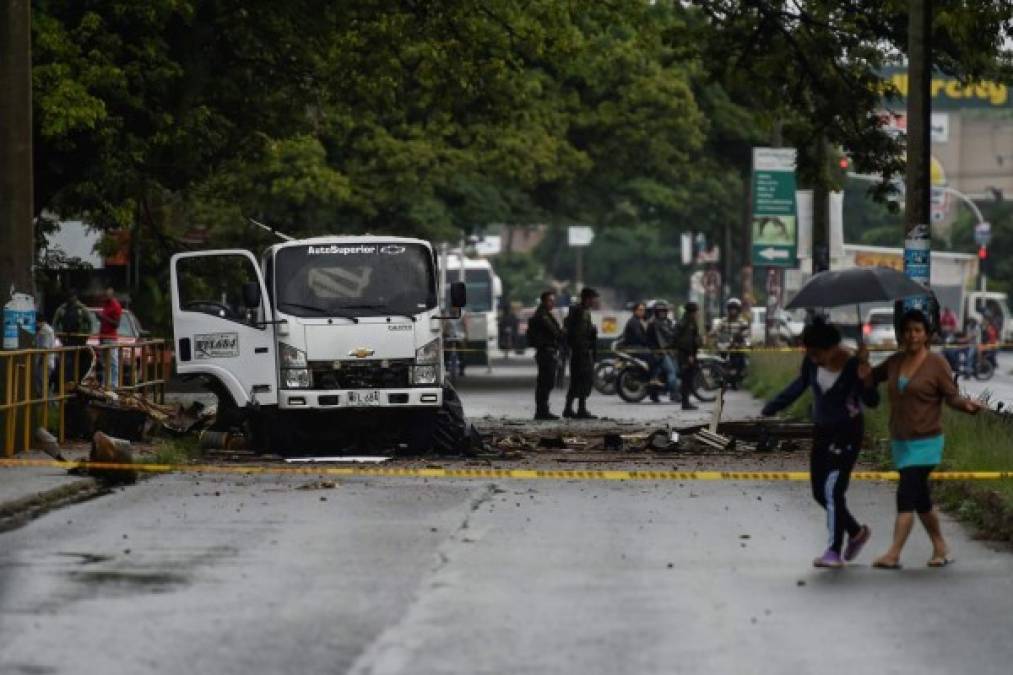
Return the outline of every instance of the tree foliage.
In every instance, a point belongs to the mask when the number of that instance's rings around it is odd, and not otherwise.
[[[193,230],[207,231],[213,244],[260,246],[270,237],[246,223],[250,216],[293,234],[387,232],[447,240],[498,223],[592,224],[602,233],[588,254],[588,281],[614,282],[630,294],[677,294],[685,279],[672,263],[682,231],[704,232],[721,246],[728,227],[735,270],[742,264],[750,148],[777,135],[801,150],[801,179],[809,185],[834,182],[816,149],[823,138],[848,150],[859,170],[889,175],[900,169],[899,143],[885,134],[874,114],[884,89],[877,70],[906,50],[905,1],[729,0],[600,3],[553,0],[419,0],[328,3],[312,0],[35,0],[33,5],[37,212],[84,218],[102,229],[131,227],[149,268],[161,276],[151,288],[165,288],[165,257],[194,239]],[[934,34],[940,68],[965,76],[1005,77],[1010,67],[1004,51],[1012,1],[938,0]],[[568,252],[561,247],[544,255],[549,275],[570,279]],[[657,275],[637,264],[657,260]]]
[[[781,124],[785,143],[800,148],[800,176],[805,183],[837,186],[819,149],[824,140],[847,151],[859,172],[882,174],[878,195],[886,194],[890,178],[903,169],[902,143],[885,132],[883,120],[873,113],[882,107],[882,96],[898,93],[882,81],[882,67],[899,62],[907,51],[907,0],[860,1],[853,0],[693,0],[709,18],[710,32],[703,48],[708,62],[714,64],[714,74],[736,94],[752,102],[750,108],[764,112],[771,129]],[[933,5],[933,44],[935,67],[968,80],[989,76],[1009,79],[1012,58],[1006,42],[1013,34],[1013,3],[1008,0],[969,2],[962,0],[937,0]]]

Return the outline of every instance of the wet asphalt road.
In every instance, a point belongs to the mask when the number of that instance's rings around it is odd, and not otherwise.
[[[854,512],[874,530],[873,542],[855,565],[844,571],[815,571],[809,563],[824,547],[823,517],[803,483],[653,483],[381,479],[353,478],[321,490],[314,477],[240,477],[161,475],[97,499],[53,512],[17,530],[0,534],[0,674],[342,673],[822,673],[1009,673],[1013,655],[1009,618],[1013,609],[1013,555],[970,539],[957,523],[944,522],[957,563],[940,571],[924,568],[930,549],[922,531],[914,533],[900,573],[870,569],[868,563],[886,547],[893,516],[892,484],[856,483],[849,493]],[[461,389],[471,416],[525,417],[530,400],[523,364]],[[616,417],[677,423],[683,418],[673,406],[630,406],[595,395],[591,408]],[[736,392],[730,415],[752,415],[758,404]]]
[[[867,563],[886,543],[892,501],[889,486],[861,482],[852,489],[853,508],[874,530],[874,541],[854,568],[819,572],[808,565],[823,543],[822,519],[802,484],[419,481],[411,479],[346,479],[332,489],[302,489],[312,478],[161,476],[102,498],[58,511],[0,537],[0,673],[161,673],[856,673],[1008,673],[1013,653],[1009,619],[1013,604],[1013,556],[970,540],[952,521],[944,524],[958,562],[942,571],[923,567],[930,551],[922,533],[916,531],[900,572],[872,570]]]

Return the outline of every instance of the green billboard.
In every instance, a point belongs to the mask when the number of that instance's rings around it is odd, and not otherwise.
[[[798,232],[798,222],[796,206],[796,185],[795,172],[797,152],[794,148],[765,148],[757,147],[753,149],[752,196],[752,262],[753,266],[794,268],[798,266],[797,248]]]

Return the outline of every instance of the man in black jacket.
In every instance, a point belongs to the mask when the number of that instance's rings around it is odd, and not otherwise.
[[[555,306],[555,298],[553,292],[548,291],[541,293],[540,302],[535,313],[529,320],[527,334],[528,345],[536,349],[536,362],[538,370],[535,395],[536,407],[535,420],[555,420],[560,418],[551,413],[549,407],[549,396],[555,380],[555,374],[559,347],[563,340],[563,331],[552,312]]]
[[[582,419],[597,419],[586,409],[586,399],[592,390],[597,332],[589,313],[596,305],[599,295],[594,289],[587,287],[581,291],[579,304],[571,306],[565,321],[566,340],[570,350],[570,384],[567,393],[563,417]],[[578,402],[578,408],[575,414],[572,405],[575,398]]]
[[[692,385],[695,376],[697,352],[701,345],[701,339],[698,324],[698,305],[693,302],[687,302],[684,307],[684,314],[679,323],[676,340],[681,382],[682,410],[696,410],[697,406],[691,405],[689,397],[692,392]]]

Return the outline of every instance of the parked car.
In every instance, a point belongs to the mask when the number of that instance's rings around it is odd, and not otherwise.
[[[797,316],[793,316],[784,310],[780,310],[777,315],[773,326],[775,341],[785,344],[794,345],[798,343],[805,325],[803,320]],[[757,345],[762,345],[766,334],[766,307],[751,307],[751,326],[752,344]]]
[[[150,332],[144,329],[135,314],[130,309],[124,309],[117,330],[117,344],[122,347],[134,347],[150,338]],[[90,336],[87,341],[88,346],[98,347],[100,343],[99,336],[100,327],[99,316],[102,308],[94,307],[87,308],[91,314],[91,323]],[[132,379],[133,368],[140,368],[141,350],[137,349],[131,361],[126,362],[122,377],[124,383],[129,383]],[[172,371],[172,365],[173,355],[171,349],[167,347],[163,353],[163,372],[168,376]],[[156,353],[151,349],[145,359],[150,368],[156,361]],[[126,357],[121,354],[121,360]],[[149,370],[148,377],[152,376]]]
[[[125,346],[134,345],[146,339],[149,333],[143,330],[139,321],[132,311],[124,308],[118,328],[118,344]],[[99,333],[100,327],[99,316],[102,308],[94,307],[88,307],[91,317],[91,334],[88,340],[89,345],[95,346],[99,344]]]
[[[863,324],[863,336],[865,344],[872,347],[884,347],[893,348],[897,346],[894,328],[894,312],[892,308],[874,308],[869,311]]]

